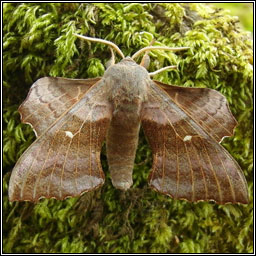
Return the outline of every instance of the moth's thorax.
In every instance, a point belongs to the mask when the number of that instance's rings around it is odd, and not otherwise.
[[[138,100],[142,102],[146,100],[147,96],[147,85],[150,80],[150,78],[146,69],[135,62],[129,57],[127,57],[120,62],[116,64],[109,67],[104,74],[104,78],[111,92],[111,97],[110,95],[112,101],[123,102],[131,102],[135,100]]]

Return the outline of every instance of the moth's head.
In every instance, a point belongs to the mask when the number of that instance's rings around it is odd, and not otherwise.
[[[136,62],[129,56],[126,57],[121,60],[123,61],[127,61],[130,62],[128,61],[132,62]]]
[[[132,58],[128,56],[128,57],[123,58],[119,63],[125,64],[129,64],[127,65],[132,64],[137,64]]]
[[[118,81],[118,83],[125,80],[130,81],[129,83],[136,80],[137,82],[139,79],[144,80],[148,80],[149,78],[149,74],[147,70],[142,66],[138,64],[130,57],[125,57],[119,62],[108,66],[104,74],[105,79],[106,78],[108,77],[112,80]]]

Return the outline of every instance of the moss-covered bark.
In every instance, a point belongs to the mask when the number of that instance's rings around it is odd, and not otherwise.
[[[202,4],[143,4],[133,3],[129,4],[113,3],[109,4],[47,3],[5,3],[3,20],[4,28],[4,73],[4,127],[3,134],[4,138],[3,157],[4,168],[3,189],[3,218],[4,252],[20,253],[95,252],[117,252],[206,253],[244,253],[253,251],[253,210],[252,202],[253,190],[252,111],[253,107],[252,96],[252,42],[249,35],[239,29],[237,18],[230,16],[220,9],[214,9]],[[110,182],[103,146],[102,163],[107,177],[105,185],[97,191],[85,194],[79,198],[74,198],[61,201],[43,199],[37,204],[26,202],[9,203],[7,193],[10,171],[19,157],[35,138],[29,125],[20,124],[17,108],[24,99],[33,81],[44,76],[63,76],[71,78],[84,78],[102,75],[104,71],[104,65],[110,56],[109,48],[101,44],[90,43],[79,40],[72,36],[72,32],[114,41],[127,56],[151,42],[153,36],[157,40],[156,44],[170,46],[191,46],[189,51],[175,54],[170,52],[157,51],[151,52],[150,72],[163,66],[178,64],[179,70],[160,73],[155,79],[178,85],[215,88],[226,96],[233,112],[239,122],[234,137],[225,139],[222,143],[240,164],[246,176],[249,185],[250,205],[218,205],[211,202],[190,203],[183,201],[174,200],[150,190],[147,185],[147,178],[151,165],[151,153],[142,133],[138,149],[134,171],[134,187],[125,192],[114,189]]]

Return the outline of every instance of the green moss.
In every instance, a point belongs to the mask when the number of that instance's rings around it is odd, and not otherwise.
[[[253,113],[252,88],[252,41],[249,35],[238,27],[238,18],[229,15],[225,11],[202,4],[146,4],[98,3],[94,4],[66,3],[5,3],[3,17],[4,31],[3,52],[4,68],[3,76],[4,84],[4,139],[3,216],[3,251],[11,253],[73,253],[120,252],[203,253],[253,253],[253,207],[252,203],[253,189],[252,183],[253,179],[252,117]],[[7,194],[10,171],[21,154],[35,138],[32,130],[28,125],[20,124],[17,107],[25,98],[32,82],[43,76],[63,76],[73,78],[84,78],[102,75],[104,65],[110,57],[110,51],[106,45],[81,41],[72,36],[72,32],[83,34],[93,37],[104,38],[117,44],[127,56],[150,43],[153,37],[157,40],[154,45],[179,46],[190,46],[190,50],[174,54],[170,52],[156,51],[150,53],[152,59],[149,70],[153,71],[163,66],[177,64],[179,71],[167,71],[155,76],[157,80],[178,85],[215,88],[226,96],[239,123],[234,137],[225,139],[222,143],[240,164],[246,176],[249,186],[250,203],[246,205],[219,205],[209,202],[190,203],[171,199],[149,189],[146,181],[151,165],[151,152],[142,133],[140,139],[133,176],[135,185],[125,193],[113,188],[109,178],[104,147],[102,155],[102,163],[107,179],[105,185],[99,190],[85,194],[80,197],[61,201],[43,199],[37,204],[26,202],[9,203]]]
[[[219,8],[222,8],[227,9],[230,14],[238,16],[241,22],[241,25],[247,30],[253,32],[253,24],[252,22],[253,18],[253,3],[244,2],[238,3],[215,3],[211,3],[211,4]]]

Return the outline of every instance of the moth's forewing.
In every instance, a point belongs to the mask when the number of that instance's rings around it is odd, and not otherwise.
[[[227,111],[227,103],[219,93],[213,93],[215,101],[208,98],[212,93],[209,89],[198,88],[198,94],[195,90],[191,94],[191,88],[184,88],[180,90],[170,87],[168,93],[161,88],[154,81],[149,85],[148,100],[144,105],[142,112],[142,124],[143,128],[153,152],[153,165],[149,180],[150,185],[158,191],[177,199],[185,199],[190,201],[207,200],[213,200],[221,204],[229,202],[236,203],[248,203],[248,190],[246,181],[243,172],[237,163],[223,147],[218,142],[222,137],[232,134],[236,122],[229,111]],[[223,117],[218,111],[225,113],[225,122],[223,122]],[[202,113],[198,110],[202,108]]]
[[[210,135],[219,143],[225,136],[232,136],[237,123],[230,110],[226,98],[222,94],[215,90],[208,88],[191,88],[167,85],[157,81],[153,81],[168,93],[173,102],[178,106]]]
[[[91,80],[77,80],[53,78],[43,78],[34,84],[27,99],[21,106],[22,120],[31,124],[39,136],[35,142],[30,146],[17,162],[12,172],[9,187],[9,197],[10,201],[21,200],[38,201],[41,197],[63,199],[69,196],[76,196],[81,194],[82,192],[91,190],[103,184],[104,180],[104,174],[101,167],[100,160],[100,152],[103,140],[104,140],[112,114],[112,109],[106,98],[106,94],[103,81]]]
[[[44,132],[59,118],[83,97],[87,90],[94,84],[100,80],[100,78],[86,79],[71,79],[56,77],[44,77],[39,79],[32,85],[27,97],[25,101],[20,105],[19,110],[21,116],[21,120],[23,123],[27,123],[31,125],[36,133],[37,136],[39,136]]]

